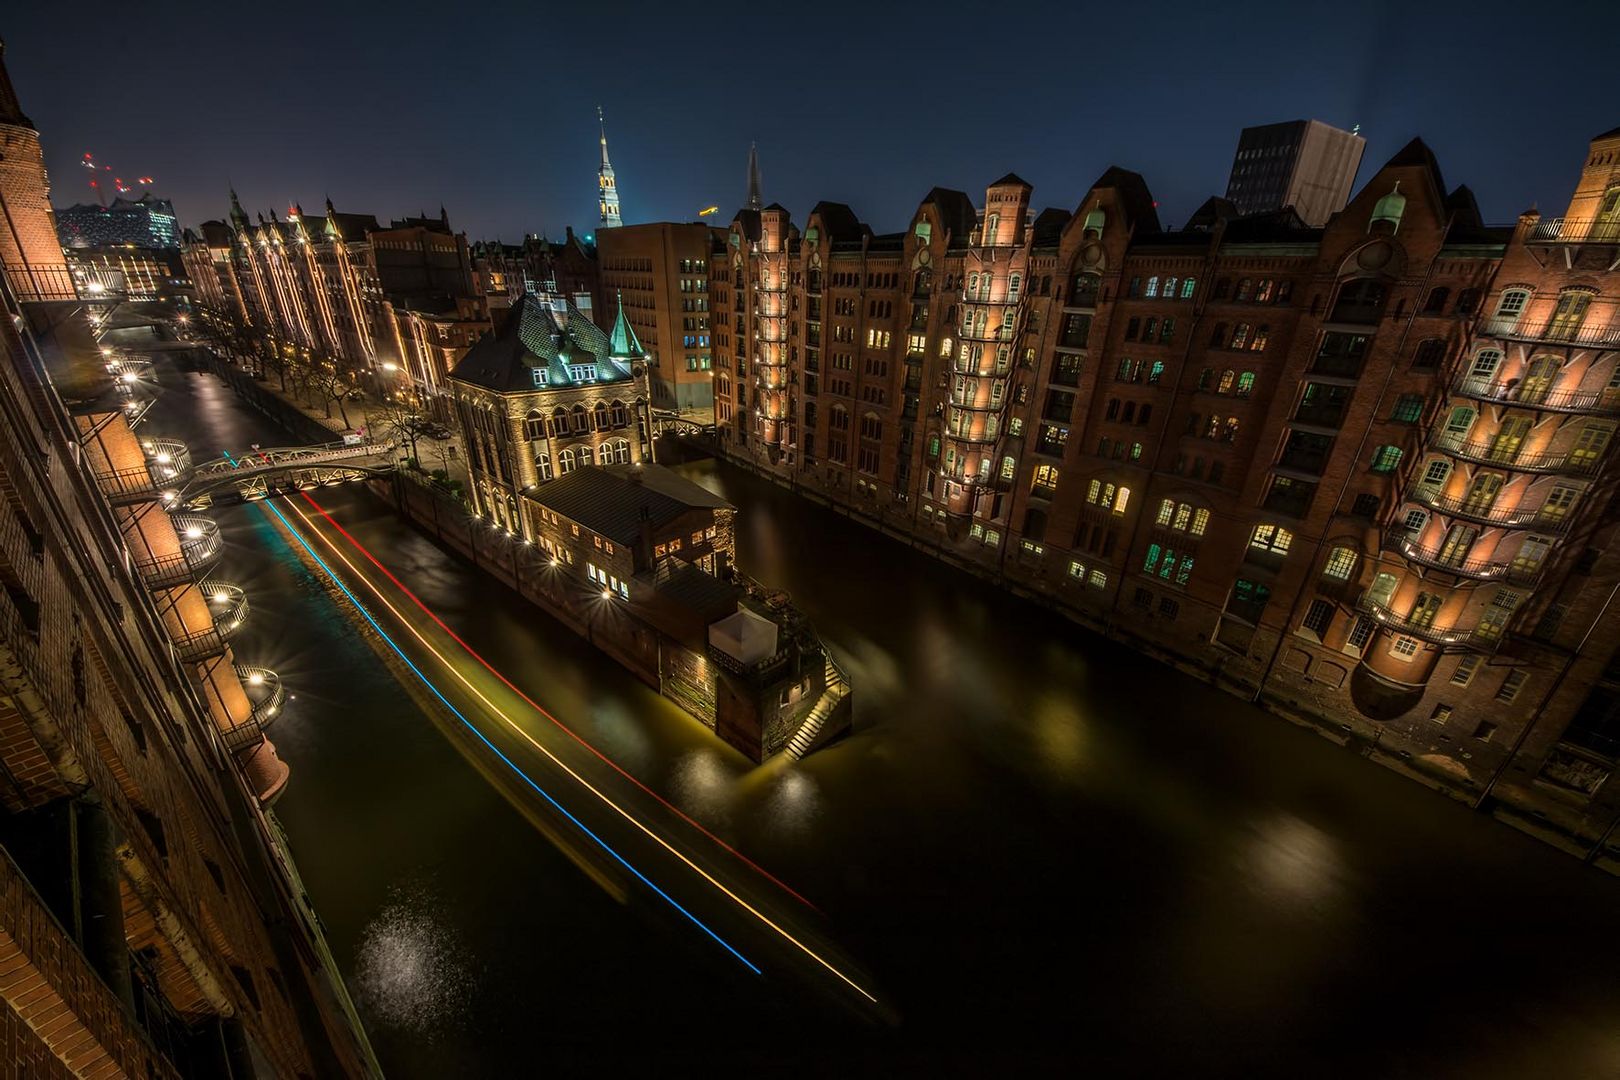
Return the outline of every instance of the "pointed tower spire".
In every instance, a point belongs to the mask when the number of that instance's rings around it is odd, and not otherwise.
[[[763,209],[762,189],[757,154],[757,144],[751,142],[748,170],[748,190],[747,209],[758,211]]]
[[[599,203],[600,215],[599,228],[617,227],[622,224],[619,196],[613,167],[609,159],[604,117],[602,109],[598,106],[598,116],[601,134],[600,138],[601,160],[599,171]]]
[[[618,308],[615,322],[610,335],[610,356],[617,359],[641,359],[646,355],[637,336],[627,319],[622,299],[622,292],[616,292],[616,299]]]
[[[239,232],[245,232],[249,226],[249,219],[241,206],[234,186],[230,186],[229,191],[231,206],[229,217],[234,228]]]

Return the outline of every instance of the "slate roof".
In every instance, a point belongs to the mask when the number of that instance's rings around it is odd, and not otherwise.
[[[733,509],[731,505],[711,492],[658,465],[603,466],[585,465],[525,493],[526,498],[617,543],[632,545],[638,541],[643,521],[657,528],[694,508]]]
[[[923,199],[924,204],[932,203],[937,207],[943,227],[951,234],[951,247],[965,247],[971,233],[976,226],[976,210],[972,201],[965,193],[951,189],[936,187],[931,189]]]
[[[538,387],[563,387],[592,382],[607,384],[632,379],[631,360],[641,356],[614,356],[609,336],[584,315],[571,299],[557,298],[561,308],[555,315],[549,303],[526,292],[495,333],[486,334],[468,352],[450,374],[453,379],[504,393],[533,391]],[[592,365],[595,379],[575,380],[569,366]],[[537,384],[533,371],[544,368],[547,372],[545,384]]]
[[[1027,188],[1032,188],[1029,184],[1014,173],[1010,172],[1003,177],[990,185],[992,187],[1015,186]]]

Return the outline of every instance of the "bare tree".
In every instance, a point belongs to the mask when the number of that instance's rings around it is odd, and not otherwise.
[[[346,398],[353,388],[348,373],[344,371],[330,358],[324,358],[308,366],[307,385],[319,395],[327,418],[331,419],[331,405],[336,402],[344,427],[350,426],[345,406]]]
[[[420,470],[418,444],[420,439],[436,426],[428,417],[404,408],[389,408],[387,426],[397,439],[408,446],[410,459],[414,467]]]

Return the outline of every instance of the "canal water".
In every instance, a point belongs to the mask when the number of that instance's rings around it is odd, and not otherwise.
[[[1610,1076],[1620,1074],[1620,991],[1608,947],[1620,883],[1272,717],[732,468],[701,461],[680,468],[738,505],[739,563],[756,578],[787,588],[853,674],[855,732],[794,768],[765,776],[579,640],[401,524],[361,489],[328,489],[321,501],[484,655],[631,770],[813,900],[901,1018],[878,1030],[777,994],[681,926],[600,890],[503,798],[383,665],[258,506],[216,508],[229,547],[218,573],[247,587],[253,610],[237,656],[278,670],[296,697],[271,733],[293,777],[275,808],[388,1074],[398,1077],[570,1075],[640,1060],[824,1074],[876,1060],[896,1071],[1229,1075]],[[187,440],[195,458],[286,439],[209,375],[167,371],[149,430]]]

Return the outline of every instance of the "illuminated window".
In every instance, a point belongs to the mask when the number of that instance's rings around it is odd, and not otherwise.
[[[1349,580],[1354,572],[1359,554],[1353,548],[1345,546],[1339,546],[1332,549],[1323,570],[1324,576],[1340,580]]]
[[[1262,524],[1256,526],[1251,536],[1250,547],[1263,552],[1279,555],[1286,555],[1291,546],[1293,537],[1290,531],[1280,526],[1272,524]]]
[[[1386,473],[1393,472],[1398,466],[1402,457],[1401,449],[1394,446],[1387,445],[1379,447],[1375,452],[1372,465],[1373,472]]]

